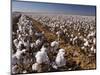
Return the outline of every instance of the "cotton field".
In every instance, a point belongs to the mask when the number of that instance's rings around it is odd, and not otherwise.
[[[56,14],[34,14],[25,13],[13,12],[12,17],[12,48],[11,53],[12,51],[11,60],[11,64],[12,74],[29,73],[53,72],[64,71],[82,70],[91,69],[95,69],[96,67],[96,20],[95,16],[88,16],[74,15]]]

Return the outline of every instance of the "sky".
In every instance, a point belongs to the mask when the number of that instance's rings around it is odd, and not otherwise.
[[[86,15],[92,16],[96,15],[96,6],[82,5],[77,5],[69,4],[65,4],[51,3],[36,2],[19,1],[15,1],[13,0],[12,3],[12,11],[25,12],[32,12],[47,13],[51,13],[66,14],[81,15],[85,15],[88,16]]]

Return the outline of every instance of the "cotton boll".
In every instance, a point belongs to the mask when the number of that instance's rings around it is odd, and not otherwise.
[[[19,40],[18,42],[18,39],[14,39],[13,42],[16,48],[17,48],[18,44]]]
[[[42,48],[40,50],[44,52],[47,52],[48,50],[46,47],[42,46]]]
[[[12,34],[14,36],[17,34],[13,31]]]
[[[76,40],[78,37],[77,36],[72,40]]]
[[[29,35],[32,36],[33,34],[33,30],[31,28],[29,31]]]
[[[38,51],[35,57],[36,57],[36,62],[40,64],[44,61],[41,59],[43,59],[42,55],[44,55],[40,52],[42,51]]]
[[[64,52],[65,54],[65,50],[63,49],[59,49],[59,52]]]
[[[35,57],[36,57],[36,61],[38,64],[45,63],[45,64],[49,63],[49,59],[46,52],[43,50],[42,51],[38,51]]]
[[[86,41],[88,40],[84,38],[84,41]]]
[[[25,36],[27,37],[28,35],[26,32]]]
[[[18,25],[18,28],[21,33],[22,31],[22,26],[20,25]]]
[[[19,59],[20,59],[21,56],[23,52],[24,54],[26,50],[24,48],[22,51],[18,50],[17,51],[15,54],[16,58]]]
[[[84,46],[88,46],[89,45],[87,40],[84,44]]]
[[[61,36],[63,33],[63,32],[59,30],[59,31],[56,32],[57,38],[58,36],[58,41],[60,41]],[[62,28],[62,30],[63,30],[63,29]]]
[[[28,72],[26,71],[25,69],[23,72],[24,74]]]
[[[22,36],[21,35],[20,33],[18,36],[19,41],[20,40]]]
[[[92,46],[90,50],[94,53],[96,53],[96,49]]]
[[[18,65],[14,65],[13,67],[12,65],[12,73],[14,74],[18,73]]]
[[[91,32],[90,35],[90,36],[94,36],[95,34],[95,32]]]
[[[92,34],[88,34],[87,38],[89,38],[91,35]]]
[[[72,35],[71,33],[71,37],[74,37],[73,33]]]
[[[82,49],[82,50],[86,48],[84,46],[80,48]]]
[[[92,33],[89,33],[87,37],[89,38],[90,37],[95,35],[95,32],[90,32]]]
[[[37,71],[41,68],[39,64],[38,63],[34,63],[32,66],[32,70],[35,71]]]
[[[15,55],[17,59],[20,59],[20,57],[22,53],[22,51],[17,51]]]
[[[57,65],[53,65],[51,66],[55,69],[58,69]]]
[[[85,40],[84,46],[89,46],[88,40],[84,38],[84,42]]]
[[[44,52],[43,58],[45,59],[42,61],[46,63],[44,64],[48,64],[50,62],[49,59],[49,58],[46,52]]]
[[[65,52],[65,50],[64,49],[60,49],[58,53],[55,61],[58,67],[61,67],[66,65],[66,59],[64,58]]]
[[[93,42],[95,45],[96,43],[96,39],[94,37]]]
[[[67,29],[63,29],[65,30],[62,32],[66,33],[67,31]]]
[[[42,41],[39,39],[37,39],[35,43],[37,46],[41,45]]]
[[[17,36],[20,32],[17,28]]]
[[[93,51],[94,49],[93,45],[90,50]]]
[[[55,62],[52,63],[52,68],[54,69],[58,69],[58,68]]]
[[[26,53],[27,49],[23,49],[22,52],[25,53]]]
[[[18,49],[21,49],[21,45],[23,44],[22,41],[19,41],[18,45],[17,46]]]
[[[35,43],[32,43],[30,44],[31,48],[35,47]]]
[[[74,40],[72,39],[74,38],[70,38],[70,41]]]
[[[28,40],[23,42],[24,48],[25,46],[28,51],[29,47],[29,41]]]
[[[84,37],[80,36],[78,37],[81,39]]]
[[[80,33],[77,34],[80,35]],[[79,29],[78,30],[79,32]]]
[[[11,60],[12,65],[16,65],[18,60],[17,59],[14,53],[12,56],[12,62]]]
[[[73,44],[75,44],[77,38],[78,38],[77,35],[74,39],[73,37]]]
[[[56,34],[60,36],[61,32],[59,31],[57,31]]]
[[[94,49],[93,52],[96,53],[96,49]]]
[[[52,47],[56,50],[59,46],[59,42],[55,41],[51,42],[51,47]]]

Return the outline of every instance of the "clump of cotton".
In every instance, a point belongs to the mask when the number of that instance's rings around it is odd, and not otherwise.
[[[59,47],[59,42],[58,41],[55,41],[51,42],[51,47],[54,49],[52,51],[56,52],[56,51]]]
[[[36,62],[39,64],[44,63],[46,64],[49,63],[49,58],[45,50],[47,49],[43,48],[42,47],[41,51],[38,51],[35,57],[36,58]]]
[[[35,71],[37,71],[41,68],[39,64],[38,63],[34,63],[32,66],[32,70]]]
[[[18,39],[14,39],[13,42],[15,47],[17,48],[18,47],[18,43],[19,43]]]
[[[38,46],[42,44],[42,40],[38,39],[37,39],[35,43],[37,47]]]
[[[23,52],[24,54],[26,50],[26,49],[21,50],[23,51],[17,50],[16,53],[13,55],[18,59],[20,59]]]
[[[66,60],[64,56],[65,54],[65,50],[64,49],[60,49],[55,60],[56,63],[58,67],[61,67],[66,65]]]
[[[24,74],[28,72],[26,71],[25,69],[23,72]]]
[[[88,40],[86,39],[83,40],[85,41],[84,46],[89,46]]]

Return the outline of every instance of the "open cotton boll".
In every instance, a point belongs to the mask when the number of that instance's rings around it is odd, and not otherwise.
[[[93,52],[96,53],[96,49],[94,49]]]
[[[20,57],[22,53],[22,51],[17,51],[15,55],[17,59],[20,59]]]
[[[36,43],[37,46],[41,44],[43,42],[39,39],[37,39],[35,43]]]
[[[37,45],[34,43],[32,43],[30,44],[31,48],[35,47]]]
[[[85,43],[86,41],[88,40],[84,38]]]
[[[93,45],[90,50],[93,51],[94,49]]]
[[[22,27],[19,23],[18,26],[18,28],[20,32],[24,31],[22,29]]]
[[[86,48],[84,46],[80,48],[82,49],[82,50]]]
[[[56,34],[58,38],[58,40],[60,40],[60,36],[61,34],[59,30],[57,33],[56,31]]]
[[[96,53],[96,49],[92,46],[90,50],[94,53]]]
[[[29,33],[32,37],[33,33],[32,28],[31,30],[30,28]]]
[[[46,47],[42,46],[42,48],[40,50],[44,52],[47,52],[48,50]]]
[[[16,71],[18,68],[18,66],[16,65],[12,67],[12,73],[15,74],[18,72]]]
[[[19,41],[20,40],[22,36],[21,35],[20,33],[18,36]]]
[[[70,38],[70,41],[74,40],[72,39],[74,38]]]
[[[54,69],[58,69],[58,68],[55,62],[54,63],[53,61],[52,66]]]
[[[12,62],[11,60],[12,65],[16,65],[17,63],[17,59],[14,53],[12,56]]]
[[[18,39],[14,39],[13,42],[16,48],[17,48],[18,44]]]
[[[78,37],[81,39],[84,37],[80,36]]]
[[[55,61],[58,67],[61,67],[66,65],[66,59],[64,58],[65,52],[65,50],[64,49],[60,49],[58,53]]]
[[[87,40],[84,44],[84,46],[88,46],[89,45]]]
[[[17,34],[21,33],[19,32],[21,31],[17,30]]]
[[[21,49],[21,45],[23,44],[22,41],[19,41],[18,45],[17,46],[18,49]]]
[[[94,37],[93,42],[95,45],[96,43],[96,39]]]
[[[25,47],[27,48],[25,49],[29,49],[29,41],[25,41],[23,42],[24,46]]]
[[[49,59],[47,54],[43,49],[42,51],[38,51],[35,57],[36,57],[36,61],[38,64],[45,63],[45,64],[49,63]]]
[[[34,63],[32,66],[32,70],[35,71],[37,71],[41,68],[39,64],[38,63]]]
[[[17,52],[15,54],[16,58],[19,59],[20,59],[20,58],[23,52],[24,54],[26,50],[26,49],[21,50],[23,51],[17,50]]]
[[[25,49],[23,49],[22,52],[24,53],[28,50]]]
[[[74,37],[73,33],[72,35],[71,33],[71,37]]]
[[[59,52],[64,52],[65,54],[65,50],[63,49],[59,49]]]
[[[95,32],[91,32],[88,36],[88,37],[96,35],[95,34]]]
[[[43,62],[43,56],[42,58],[43,54],[40,52],[42,51],[38,51],[35,57],[36,58],[36,62],[40,64]]]
[[[77,36],[72,40],[76,40],[78,37]]]
[[[26,71],[25,69],[23,72],[24,74],[28,72]]]
[[[57,49],[59,46],[59,42],[55,41],[51,42],[51,47],[55,47]]]
[[[85,44],[84,42],[84,46],[89,46],[89,44],[88,40],[84,38]]]
[[[51,42],[51,47],[54,47],[59,45],[60,44],[56,41],[52,41],[54,42]]]

